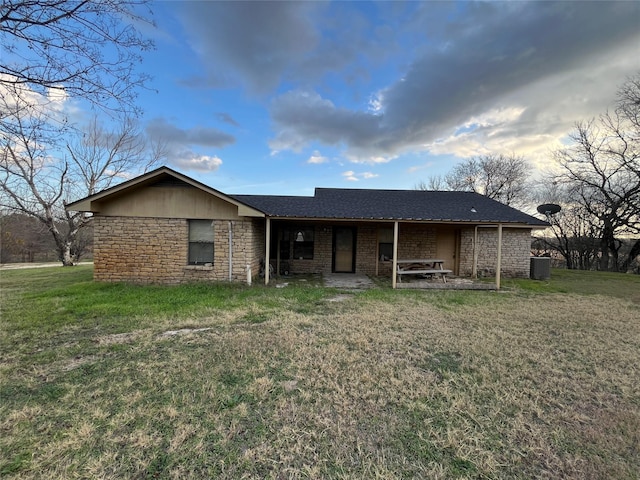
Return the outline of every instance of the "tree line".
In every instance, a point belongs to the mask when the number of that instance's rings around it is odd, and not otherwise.
[[[466,190],[476,192],[510,205],[531,210],[535,204],[553,203],[561,206],[560,212],[546,216],[551,227],[536,237],[533,246],[536,251],[550,251],[561,257],[568,269],[596,269],[606,271],[633,271],[640,274],[640,124],[640,74],[635,74],[619,88],[613,109],[593,119],[577,122],[569,137],[567,146],[552,153],[554,165],[537,180],[531,180],[531,167],[524,157],[515,155],[486,155],[474,157],[456,165],[445,176],[434,176],[416,185],[417,189]]]

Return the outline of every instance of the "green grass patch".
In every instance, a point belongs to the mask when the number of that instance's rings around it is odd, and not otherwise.
[[[552,269],[550,279],[545,281],[526,279],[508,279],[503,282],[504,287],[517,288],[521,290],[536,293],[574,293],[584,295],[602,295],[630,300],[636,303],[640,303],[640,275],[625,274],[621,273],[592,271],[584,271],[560,269]]]
[[[293,282],[285,288],[221,284],[198,284],[167,287],[92,283],[90,267],[1,272],[2,304],[0,322],[0,476],[19,479],[52,478],[508,478],[522,479],[543,477],[636,479],[640,476],[640,395],[636,369],[640,340],[635,277],[554,271],[550,282],[508,281],[508,293],[377,289],[354,293],[344,302],[330,301],[340,292],[308,282]]]

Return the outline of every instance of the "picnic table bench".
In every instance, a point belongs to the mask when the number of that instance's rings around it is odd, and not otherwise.
[[[401,281],[402,275],[412,274],[425,276],[428,275],[432,276],[436,275],[440,275],[444,283],[446,283],[446,276],[452,272],[452,270],[443,269],[444,260],[440,259],[405,259],[403,260],[397,260],[397,270],[398,280]]]

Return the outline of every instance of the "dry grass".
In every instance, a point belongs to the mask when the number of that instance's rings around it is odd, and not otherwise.
[[[310,309],[293,309],[291,298],[273,299],[266,310],[259,303],[183,318],[131,321],[129,331],[115,335],[97,327],[80,338],[68,326],[48,337],[35,338],[18,354],[2,353],[0,392],[0,472],[12,478],[299,478],[639,478],[640,400],[639,374],[640,330],[638,304],[608,297],[567,294],[502,294],[479,292],[404,292],[362,293],[340,302],[329,302],[335,292]],[[167,336],[164,331],[194,329]]]

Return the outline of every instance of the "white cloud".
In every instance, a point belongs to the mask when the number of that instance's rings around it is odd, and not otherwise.
[[[315,150],[311,156],[307,161],[307,163],[312,164],[320,164],[329,162],[329,159],[326,157],[321,155],[320,151]]]
[[[358,179],[355,175],[355,172],[353,171],[346,171],[342,173],[342,176],[348,181],[358,181]]]
[[[200,155],[191,151],[184,151],[170,162],[175,166],[188,171],[195,171],[203,173],[208,173],[216,171],[223,163],[219,157],[215,156]]]
[[[341,173],[345,180],[355,182],[353,181],[358,181],[361,179],[370,179],[375,178],[380,176],[371,172],[367,172],[357,173],[354,171],[350,170]]]

